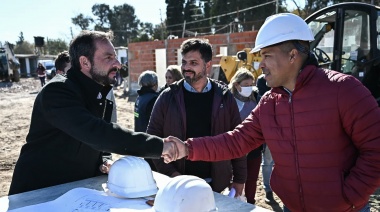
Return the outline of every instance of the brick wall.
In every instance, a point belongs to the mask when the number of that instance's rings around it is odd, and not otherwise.
[[[155,49],[166,49],[166,65],[178,64],[177,51],[184,40],[189,39],[188,37],[186,38],[182,38],[166,40],[143,42],[129,43],[128,50],[129,74],[129,86],[131,94],[135,94],[138,87],[137,82],[139,75],[146,70],[151,70],[155,71],[157,68],[156,66]],[[237,52],[245,48],[252,48],[258,31],[246,31],[248,32],[219,34],[214,35],[202,36],[202,38],[210,39],[209,40],[213,47],[213,64],[218,64],[220,59],[216,55],[220,54],[220,47],[227,47],[228,51],[228,55],[236,55]]]

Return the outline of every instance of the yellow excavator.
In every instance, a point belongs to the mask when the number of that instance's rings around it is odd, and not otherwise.
[[[220,62],[218,65],[214,65],[212,71],[211,78],[217,79],[226,83],[228,83],[239,68],[243,67],[251,71],[256,79],[262,74],[262,70],[258,68],[261,61],[261,57],[260,53],[250,53],[251,48],[246,48],[237,53],[236,56],[221,56]]]

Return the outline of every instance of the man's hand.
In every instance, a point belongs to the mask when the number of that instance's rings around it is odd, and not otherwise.
[[[163,150],[161,157],[163,157],[165,163],[169,163],[173,161],[177,160],[179,153],[179,151],[176,144],[174,142],[170,142],[168,139],[169,137],[164,139]]]
[[[111,160],[107,160],[102,164],[101,164],[99,168],[102,173],[107,174],[109,173],[110,168],[113,163],[113,161]]]
[[[234,188],[236,191],[235,197],[240,196],[242,196],[243,191],[244,187],[244,184],[237,183],[233,183],[232,182],[231,187],[230,189]]]
[[[164,162],[167,163],[169,163],[178,159],[180,159],[188,155],[188,148],[184,142],[177,138],[172,136],[170,136],[164,139],[164,148],[162,156],[164,158]],[[168,149],[169,150],[165,150],[165,144]],[[173,144],[176,147],[172,147]],[[170,143],[170,147],[169,145]]]

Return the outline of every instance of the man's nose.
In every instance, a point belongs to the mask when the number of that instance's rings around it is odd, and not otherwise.
[[[116,61],[114,65],[113,66],[119,69],[121,69],[122,65],[121,67],[121,64],[117,58]]]
[[[260,60],[259,67],[260,68],[262,69],[265,68],[265,64],[263,59],[261,62]]]
[[[182,65],[182,70],[189,70],[188,66],[189,68],[189,64],[187,63]]]

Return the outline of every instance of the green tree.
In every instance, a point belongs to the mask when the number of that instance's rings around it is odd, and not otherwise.
[[[215,24],[217,33],[225,33],[241,31],[248,31],[254,29],[259,29],[267,17],[276,13],[276,3],[271,3],[271,0],[230,0],[226,1],[216,0],[211,0],[211,16],[216,17],[216,18],[212,20],[212,24]],[[283,0],[279,0],[278,12],[285,12],[284,7],[281,7],[282,1]]]
[[[92,11],[93,15],[98,17],[96,20],[95,26],[94,29],[100,31],[108,31],[110,27],[109,26],[109,16],[111,12],[109,5],[105,4],[95,4],[94,6],[93,4]]]
[[[86,17],[82,14],[77,15],[76,17],[72,18],[72,23],[75,25],[79,26],[81,29],[82,30],[87,30],[92,22],[94,22],[94,21],[91,17],[87,16]]]
[[[211,7],[212,5],[210,0],[204,0],[206,1],[201,1],[203,5],[202,7],[203,9],[204,19],[209,19],[206,21],[202,21],[201,23],[201,27],[204,28],[203,32],[210,32],[211,34],[211,30],[212,22],[209,18],[211,17]]]
[[[185,28],[187,32],[188,31],[195,33],[202,33],[202,26],[201,21],[197,21],[203,19],[203,12],[201,7],[200,9],[199,2],[196,0],[187,0],[184,9],[184,19],[186,22]],[[190,36],[194,36],[194,34],[190,34]]]
[[[150,23],[140,23],[139,26],[138,30],[138,34],[136,38],[133,39],[133,42],[136,42],[149,41],[153,39],[152,34],[153,36],[153,25]]]
[[[118,6],[114,6],[113,10],[110,11],[109,15],[110,27],[112,31],[113,31],[115,36],[114,43],[115,46],[128,46],[129,40],[132,40],[137,37],[140,20],[136,18],[134,7],[131,6],[127,4],[125,4]]]
[[[60,39],[50,39],[47,41],[47,45],[45,46],[45,50],[47,50],[48,54],[53,55],[57,55],[61,52],[67,50],[68,50],[68,46],[66,42],[64,40]]]
[[[34,45],[30,43],[27,41],[23,41],[22,43],[18,44],[17,43],[14,49],[14,53],[17,54],[34,54]]]
[[[212,20],[212,21],[215,26],[216,30],[216,33],[225,33],[229,32],[228,25],[233,19],[229,16],[223,15],[230,12],[231,12],[231,8],[229,8],[230,1],[220,0],[211,0],[212,7],[211,8],[211,16],[216,18]]]
[[[92,12],[95,17],[94,19],[88,16],[85,17],[82,13],[72,19],[72,22],[83,30],[88,29],[91,23],[94,23],[94,30],[105,31],[112,30],[114,34],[114,39],[113,44],[116,46],[127,46],[129,41],[140,41],[151,40],[155,32],[151,23],[141,23],[140,25],[140,20],[136,17],[134,7],[127,4],[116,6],[112,8],[106,4],[94,4],[92,7]]]
[[[166,5],[167,3],[167,8],[166,12],[167,18],[166,22],[167,30],[169,34],[181,37],[182,36],[182,32],[184,19],[184,11],[183,13],[185,0],[165,0]]]
[[[167,28],[165,24],[165,22],[158,25],[155,25],[154,29],[153,27],[153,32],[152,39],[154,40],[159,39],[157,40],[162,40],[168,37],[169,33],[167,30]]]
[[[23,32],[20,32],[19,40],[15,42],[17,43],[15,44],[21,44],[25,41],[24,40]]]
[[[293,12],[303,18],[305,18],[307,17],[318,10],[336,3],[342,2],[343,1],[333,0],[319,0],[315,1],[311,0],[305,0],[304,3],[304,7],[300,7],[302,6],[297,2],[298,1],[292,0],[291,1],[294,5],[296,8]],[[288,5],[285,1],[285,6],[288,7]]]
[[[280,6],[281,4],[281,0],[278,1],[279,4],[276,10],[276,3],[268,3],[271,1],[265,0],[257,0],[253,1],[247,0],[239,0],[239,2],[245,7],[240,7],[239,5],[235,5],[235,6],[239,12],[238,12],[236,17],[238,18],[239,24],[240,25],[244,28],[244,31],[246,31],[254,29],[258,30],[264,22],[266,18],[272,15],[276,14],[276,12],[281,13],[281,12],[285,12],[284,8]],[[250,9],[248,10],[243,10],[245,9]]]
[[[337,1],[324,0],[320,0],[316,1],[306,0],[305,3],[304,13],[300,13],[303,15],[300,17],[305,18],[310,15],[316,11],[320,9],[328,6],[333,4],[333,3]]]

